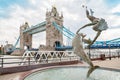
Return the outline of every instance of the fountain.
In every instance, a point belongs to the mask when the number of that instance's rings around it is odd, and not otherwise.
[[[87,11],[87,6],[86,8],[86,13],[87,17],[92,23],[87,24],[82,27],[81,28],[77,30],[76,34],[72,41],[72,44],[75,55],[76,54],[80,57],[86,62],[88,63],[90,67],[87,73],[87,77],[89,77],[92,72],[96,69],[100,67],[98,66],[94,66],[91,60],[86,54],[83,47],[83,42],[87,43],[88,44],[88,48],[90,48],[90,46],[94,43],[101,33],[102,31],[107,29],[108,28],[107,23],[104,19],[100,19],[95,17],[92,15],[90,15],[88,9]],[[86,35],[82,33],[79,33],[80,30],[88,26],[90,26],[93,25],[93,30],[98,32],[97,33],[97,34],[93,40],[92,42],[90,39],[85,39],[85,37]]]
[[[34,80],[32,79],[37,80],[120,80],[120,70],[113,69],[107,68],[100,68],[95,70],[90,76],[90,77],[87,78],[86,75],[87,75],[88,67],[83,67],[73,66],[69,67],[71,66],[67,67],[53,67],[48,69],[44,69],[33,73],[26,77],[25,78],[24,80]]]
[[[90,15],[88,9],[87,11],[87,6],[86,8],[86,14],[88,18],[92,23],[87,24],[82,27],[79,29],[78,29],[74,38],[72,41],[72,45],[74,49],[73,49],[75,54],[76,54],[80,57],[87,63],[89,64],[89,67],[72,66],[66,67],[54,67],[47,69],[41,70],[33,73],[26,77],[24,80],[33,80],[31,79],[38,80],[120,80],[120,70],[107,68],[103,68],[98,66],[94,66],[92,62],[89,58],[85,53],[83,47],[83,42],[88,43],[88,48],[94,43],[101,33],[102,31],[107,29],[108,28],[107,24],[105,20],[101,18],[102,19],[97,18],[92,15]],[[85,36],[83,33],[79,33],[80,30],[88,26],[90,26],[93,25],[93,30],[97,31],[97,34],[93,40],[94,41],[88,40],[90,39],[85,39],[86,34]],[[84,5],[83,7],[85,7]]]

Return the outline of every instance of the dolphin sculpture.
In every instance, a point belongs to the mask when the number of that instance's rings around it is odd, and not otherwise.
[[[90,47],[97,39],[100,35],[102,31],[109,29],[108,28],[107,21],[106,23],[105,19],[101,18],[96,18],[98,17],[93,16],[93,12],[91,8],[90,11],[92,15],[90,15],[88,8],[87,10],[87,5],[86,7],[83,5],[82,7],[84,8],[85,7],[86,11],[86,15],[87,17],[91,22],[85,25],[78,29],[77,34],[81,29],[85,29],[84,28],[92,26],[92,29],[97,32],[96,36],[95,37],[91,43],[89,43],[88,47]]]
[[[88,63],[90,67],[87,74],[87,77],[91,76],[90,75],[95,69],[99,67],[100,66],[94,66],[92,62],[89,57],[85,54],[83,46],[83,41],[82,41],[84,37],[82,33],[76,33],[76,34],[72,41],[72,45],[74,50],[74,53],[80,57],[86,62]]]
[[[101,33],[103,31],[109,28],[108,27],[106,20],[105,22],[105,19],[101,18],[102,19],[98,18],[97,18],[92,15],[90,15],[88,10],[87,9],[87,5],[86,8],[86,14],[87,18],[92,22],[85,25],[78,29],[75,36],[72,41],[72,45],[74,49],[74,53],[78,55],[80,57],[86,62],[90,65],[90,69],[88,70],[87,77],[89,77],[89,76],[95,69],[99,67],[100,66],[94,66],[92,62],[89,58],[85,53],[83,47],[83,42],[87,43],[88,45],[89,43],[88,47],[89,47],[94,43]],[[93,26],[93,30],[96,31],[97,31],[97,33],[94,39],[93,40],[93,41],[86,39],[83,38],[87,35],[83,35],[82,33],[79,33],[80,30],[86,27],[88,27],[89,26]],[[83,4],[83,9],[85,7]]]

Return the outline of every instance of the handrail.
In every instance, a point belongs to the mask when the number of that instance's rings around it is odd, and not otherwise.
[[[31,60],[31,58],[35,58],[35,57],[0,57],[0,64],[1,66],[0,66],[2,68],[6,67],[7,64],[9,65],[9,64],[12,64],[13,65],[13,64],[17,64],[16,66],[21,66],[22,63],[26,63],[26,65],[30,66],[29,65],[32,65],[33,63],[36,64],[37,61],[36,60]],[[64,57],[54,58],[54,59],[47,58],[47,59],[41,59],[41,61],[44,61],[40,63],[37,63],[37,64],[50,63],[55,59],[57,61],[59,62],[59,61],[63,61],[66,60],[66,59],[71,60],[71,58],[77,57],[75,56],[66,57],[65,55]],[[9,62],[11,60],[13,59],[14,60],[14,59],[21,59],[19,61],[11,61],[11,62]],[[26,61],[21,61],[22,59],[27,58],[27,60]],[[9,60],[8,62],[5,62],[6,60]],[[7,67],[11,67],[11,66],[7,66]],[[65,59],[65,58],[67,58]],[[77,58],[76,58],[77,59]]]
[[[73,51],[27,51],[22,55],[24,56],[16,57],[18,56],[14,57],[6,57],[8,56],[4,57],[0,57],[0,65],[1,65],[0,67],[3,68],[7,66],[8,67],[10,67],[9,63],[10,64],[18,64],[14,66],[22,66],[20,65],[25,64],[29,66],[29,65],[36,64],[51,63],[56,62],[69,61],[80,60],[80,58],[78,56],[74,55]],[[116,57],[120,58],[120,52],[116,51],[117,50],[113,51],[109,51],[111,50],[105,51],[101,51],[97,50],[96,54],[95,52],[91,50],[90,53],[86,52],[87,54],[91,59],[91,60],[95,60],[102,59],[100,60],[105,59],[110,59],[111,61],[111,58],[115,58]]]

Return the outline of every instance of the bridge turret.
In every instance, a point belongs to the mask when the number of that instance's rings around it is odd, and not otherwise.
[[[21,26],[20,25],[20,29],[24,30],[28,28],[29,28],[28,22],[25,22],[25,24]]]
[[[61,11],[61,17],[59,18],[63,19],[63,13]]]
[[[61,17],[59,14],[56,7],[52,7],[52,10],[50,11],[47,10],[46,15],[46,20],[48,24],[54,22],[55,22],[60,25],[63,25],[63,14],[61,14]]]
[[[56,7],[52,7],[52,9],[51,13],[52,11],[51,15],[55,17],[58,17],[59,16],[59,12],[58,14]]]

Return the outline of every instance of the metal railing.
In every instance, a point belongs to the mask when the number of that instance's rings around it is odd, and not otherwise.
[[[79,57],[75,55],[71,55],[72,52],[68,52],[58,51],[28,51],[24,53],[23,56],[19,57],[15,56],[17,57],[7,56],[8,57],[4,56],[6,57],[0,57],[0,62],[1,68],[7,67],[20,66],[27,65],[30,66],[28,65],[39,64],[44,64],[51,63],[60,62],[69,61],[80,60],[80,58]]]
[[[93,49],[92,51],[92,48],[89,52],[88,49],[86,52],[91,59],[99,58],[103,58],[104,57],[106,59],[110,59],[111,61],[111,58],[116,58],[116,57],[120,58],[120,50],[118,49],[110,49],[112,50],[108,49],[103,49],[97,50]]]
[[[28,65],[39,64],[43,64],[52,63],[59,62],[70,61],[79,60],[81,59],[72,52],[74,51],[26,51],[23,55],[23,56],[16,57],[10,56],[0,57],[0,67],[2,68],[6,67],[21,66],[26,65],[30,66]],[[116,57],[120,58],[120,52],[112,52],[111,50],[110,54],[107,50],[106,52],[96,53],[98,54],[94,53],[96,54],[92,53],[87,55],[92,59],[100,59],[104,58],[105,59],[110,59],[111,61],[111,58],[115,58]]]

